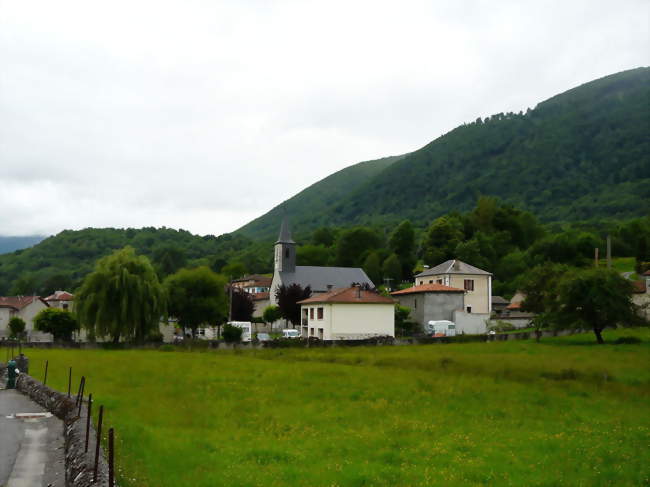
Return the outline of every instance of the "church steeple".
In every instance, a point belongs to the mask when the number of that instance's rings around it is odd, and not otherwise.
[[[295,272],[296,262],[296,254],[295,243],[292,239],[288,223],[286,217],[283,218],[277,242],[275,244],[275,255],[274,266],[276,272]]]

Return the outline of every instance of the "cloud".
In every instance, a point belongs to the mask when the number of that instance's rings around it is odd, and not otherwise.
[[[36,1],[12,2],[0,0],[0,207],[0,234],[55,233],[63,229],[93,226],[165,226],[216,234],[234,230],[312,183],[351,163],[412,151],[464,122],[502,111],[518,111],[579,84],[618,71],[648,64],[650,6],[646,1],[608,2],[450,2],[288,1],[210,2],[118,1],[106,3],[75,1]]]

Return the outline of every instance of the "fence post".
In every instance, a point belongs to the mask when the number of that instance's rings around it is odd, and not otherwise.
[[[82,376],[82,378],[80,384],[80,389],[79,394],[77,399],[78,403],[78,416],[80,416],[83,403],[83,396],[85,388],[85,376]]]
[[[91,423],[92,401],[92,394],[93,393],[89,394],[88,403],[87,413],[86,430],[85,450],[86,454],[88,451],[89,443],[90,421]]]
[[[43,385],[46,385],[47,381],[48,370],[49,362],[47,359],[45,365],[45,369]]]
[[[109,480],[109,484],[108,482],[109,487],[114,487],[114,429],[110,427],[109,432],[109,447],[108,458]]]
[[[71,396],[71,383],[72,371],[72,367],[69,367],[69,373],[68,390],[68,398],[72,397]]]
[[[100,447],[101,435],[103,416],[103,405],[100,405],[99,412],[98,422],[96,443],[95,456],[94,470],[93,477],[93,483],[97,481],[98,473],[98,468]]]

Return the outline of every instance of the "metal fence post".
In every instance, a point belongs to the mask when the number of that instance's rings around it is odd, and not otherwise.
[[[67,394],[69,399],[71,396],[71,385],[72,371],[72,367],[69,367],[69,373],[68,388],[68,392]]]
[[[48,370],[49,362],[47,359],[45,365],[45,369],[43,385],[46,385],[47,381]]]
[[[86,431],[85,450],[86,454],[88,452],[89,442],[89,436],[91,419],[92,405],[92,393],[90,393],[88,399],[87,417],[86,426]]]
[[[100,405],[99,412],[98,422],[96,443],[95,456],[94,470],[93,477],[93,482],[97,482],[98,472],[99,457],[100,447],[101,435],[103,416],[103,405]]]

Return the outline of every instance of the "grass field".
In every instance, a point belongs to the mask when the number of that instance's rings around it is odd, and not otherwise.
[[[49,385],[65,391],[68,365],[87,376],[87,388],[106,409],[106,423],[116,428],[120,486],[313,486],[546,485],[648,485],[650,474],[650,333],[646,330],[624,330],[605,333],[606,340],[634,334],[644,340],[643,344],[596,346],[592,334],[532,341],[388,347],[210,352],[28,350],[32,374],[41,380],[44,360],[49,359]]]

